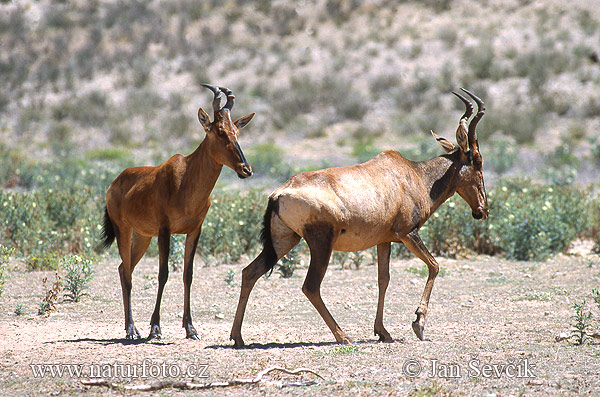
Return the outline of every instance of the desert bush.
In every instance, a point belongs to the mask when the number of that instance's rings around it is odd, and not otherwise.
[[[434,255],[438,255],[454,257],[471,251],[486,254],[503,254],[510,259],[525,260],[540,260],[565,249],[574,238],[582,234],[588,227],[586,211],[586,193],[570,186],[558,186],[536,185],[527,179],[509,179],[499,182],[498,186],[487,194],[490,208],[489,218],[483,222],[472,219],[470,207],[457,195],[453,196],[434,213],[421,230],[421,235],[426,245]]]
[[[54,252],[37,252],[26,258],[25,263],[29,271],[44,270],[57,270],[59,266],[59,259],[58,255]]]
[[[574,345],[582,345],[588,338],[587,332],[591,326],[591,321],[592,315],[591,311],[586,311],[586,299],[583,299],[583,301],[573,303],[573,309],[575,312],[571,318],[573,321],[573,327],[571,332],[571,336],[574,340]]]
[[[235,286],[235,272],[233,269],[229,269],[224,278],[225,283],[229,286],[231,287]]]
[[[543,126],[545,117],[545,111],[541,108],[539,104],[531,103],[520,106],[498,109],[493,113],[486,114],[485,124],[483,121],[478,127],[478,133],[482,136],[490,136],[497,132],[501,132],[505,135],[513,137],[517,144],[532,143],[538,130]]]
[[[284,278],[288,278],[292,277],[294,272],[298,266],[301,262],[300,252],[300,246],[298,245],[289,252],[285,256],[281,258],[277,265],[277,272]]]
[[[9,248],[4,246],[0,244],[0,297],[3,294],[6,281],[6,277],[7,263],[11,256],[14,251],[14,248]]]
[[[49,260],[49,255],[72,252],[92,252],[97,230],[101,215],[102,201],[88,189],[70,191],[61,189],[55,190],[49,189],[30,193],[14,192],[0,192],[0,202],[3,208],[0,218],[0,233],[22,255],[29,255],[28,264],[32,269],[55,268],[56,264],[54,260]]]
[[[243,194],[236,191],[225,191],[213,192],[210,209],[204,222],[198,248],[201,255],[206,258],[211,257],[217,257],[228,263],[239,261],[242,254],[255,254],[260,246],[259,234],[262,227],[262,220],[268,199],[264,193],[255,190],[251,190]]]
[[[585,193],[573,187],[565,186],[554,186],[534,185],[527,179],[513,179],[501,183],[490,198],[491,213],[490,218],[493,232],[487,234],[488,243],[499,242],[499,248],[508,258],[520,260],[543,259],[551,254],[563,251],[575,237],[583,233],[587,226],[585,210],[586,197]]]
[[[15,306],[14,314],[18,316],[24,315],[27,314],[26,310],[23,304],[22,303],[18,303],[16,307]]]
[[[465,64],[469,66],[474,75],[479,79],[484,79],[491,78],[494,72],[496,54],[495,53],[492,41],[489,39],[483,39],[477,46],[467,47],[462,51],[462,59]]]
[[[499,175],[504,174],[512,169],[518,158],[518,145],[516,145],[515,141],[509,137],[499,137],[499,138],[491,140],[485,148],[485,170],[490,169]]]
[[[91,266],[91,260],[79,255],[70,255],[63,258],[61,262],[61,266],[66,272],[64,279],[65,284],[63,289],[66,291],[65,296],[68,299],[73,302],[79,302],[86,293],[83,292],[87,287],[88,282],[93,278],[93,272]]]
[[[364,162],[372,158],[381,152],[379,148],[372,143],[372,140],[367,137],[366,139],[361,139],[355,142],[353,146],[352,154],[357,158],[360,163]]]
[[[38,315],[47,315],[52,311],[56,310],[56,304],[58,301],[59,295],[62,290],[62,279],[57,272],[55,275],[55,279],[54,283],[50,286],[48,286],[48,278],[44,277],[42,281],[43,285],[43,290],[45,291],[45,295],[43,299],[40,303],[38,310]]]
[[[254,172],[258,175],[267,175],[274,176],[282,173],[283,170],[287,175],[287,170],[290,166],[285,165],[283,161],[283,150],[273,143],[266,143],[257,145],[249,149],[247,154],[249,163],[251,164]]]
[[[342,269],[346,268],[345,267],[345,263],[349,260],[350,254],[349,252],[338,251],[334,251],[332,254],[331,258],[331,262],[335,264],[339,264]]]

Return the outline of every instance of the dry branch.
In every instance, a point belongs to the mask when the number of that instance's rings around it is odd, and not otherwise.
[[[309,373],[323,380],[321,375],[307,368],[299,368],[294,370],[290,370],[280,367],[270,367],[259,372],[256,377],[249,379],[235,379],[228,381],[223,381],[202,383],[174,380],[161,380],[146,384],[125,384],[112,381],[108,379],[93,379],[81,380],[82,384],[88,386],[104,386],[114,390],[131,391],[154,391],[169,388],[173,388],[183,390],[196,390],[217,388],[260,383],[265,375],[275,371],[280,371],[292,375],[299,375],[305,373]],[[283,382],[279,383],[279,387],[294,386],[309,386],[318,383],[314,380],[309,381],[289,382]]]

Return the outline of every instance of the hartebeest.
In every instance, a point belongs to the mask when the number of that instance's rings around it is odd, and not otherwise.
[[[214,122],[210,121],[209,115],[200,107],[198,111],[198,118],[206,133],[206,137],[192,154],[185,156],[177,154],[157,167],[134,167],[125,169],[112,183],[107,191],[102,246],[107,249],[116,237],[121,261],[119,268],[125,316],[126,339],[138,339],[140,335],[134,324],[131,307],[132,272],[146,251],[153,236],[158,236],[159,259],[158,290],[155,307],[151,320],[151,330],[149,339],[161,336],[160,321],[160,307],[163,290],[168,277],[168,262],[171,234],[187,234],[185,242],[183,279],[184,283],[184,303],[183,324],[188,338],[199,339],[192,323],[190,308],[190,293],[193,271],[193,261],[202,225],[210,205],[210,195],[224,165],[233,169],[241,179],[252,175],[252,171],[238,143],[239,130],[252,120],[254,112],[232,122],[230,114],[235,98],[231,90],[226,88],[202,84],[213,92]],[[220,100],[224,94],[227,99],[226,104],[220,108]]]
[[[458,146],[431,132],[447,154],[426,161],[416,162],[405,159],[398,151],[388,150],[362,164],[296,174],[270,195],[265,215],[262,234],[263,250],[256,259],[243,270],[241,292],[230,337],[238,348],[243,346],[241,327],[249,295],[258,278],[268,271],[303,238],[308,244],[311,260],[302,290],[340,343],[351,343],[351,339],[342,331],[326,307],[320,295],[320,288],[332,251],[358,251],[377,245],[379,296],[374,331],[381,341],[389,342],[393,340],[383,325],[383,313],[385,293],[389,282],[390,242],[401,242],[428,266],[429,275],[412,327],[418,338],[422,340],[429,298],[439,266],[418,235],[419,229],[438,207],[456,192],[471,206],[473,218],[484,219],[489,215],[482,170],[483,161],[479,148],[475,128],[484,113],[484,104],[478,97],[464,90],[477,103],[478,111],[467,128],[467,121],[473,113],[473,105],[464,97],[454,92],[465,104],[466,111],[460,120],[456,135]]]

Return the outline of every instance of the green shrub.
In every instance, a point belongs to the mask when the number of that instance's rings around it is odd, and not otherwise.
[[[0,244],[0,295],[1,297],[4,291],[4,286],[6,282],[6,276],[7,264],[10,258],[14,251],[14,248],[5,247],[4,245]]]
[[[284,278],[288,278],[292,277],[294,272],[301,261],[300,254],[299,252],[301,248],[299,244],[289,252],[285,256],[281,258],[277,266],[277,272]]]
[[[228,286],[233,287],[231,286],[235,286],[235,272],[233,269],[229,269],[224,279],[224,280]]]
[[[248,150],[248,160],[256,174],[260,176],[281,174],[283,169],[288,170],[289,166],[283,164],[283,157],[284,151],[272,143],[266,143],[257,145]]]
[[[574,321],[573,328],[571,332],[571,336],[574,340],[574,345],[581,345],[585,342],[588,337],[587,332],[591,325],[591,321],[592,315],[591,311],[585,311],[586,305],[586,298],[581,302],[577,302],[573,303],[573,307],[575,314],[570,318]]]
[[[48,255],[55,253],[81,252],[92,253],[102,212],[103,201],[93,194],[88,187],[72,191],[59,188],[27,193],[19,192],[0,192],[0,204],[2,208],[0,215],[0,233],[13,247],[17,248],[19,254],[30,256],[29,264],[31,268],[37,269],[42,268],[51,262],[51,268],[56,268],[54,259],[49,261]]]
[[[490,212],[488,220],[480,221],[472,219],[470,207],[457,195],[451,198],[436,211],[421,229],[421,235],[426,245],[433,254],[452,257],[471,251],[490,255],[502,253],[510,259],[525,260],[539,260],[565,249],[573,239],[584,232],[587,228],[586,205],[586,193],[569,186],[558,186],[536,185],[527,179],[510,179],[499,181],[497,187],[488,193]]]
[[[260,246],[259,234],[262,227],[262,220],[268,199],[264,193],[255,190],[251,190],[244,194],[237,191],[225,191],[213,192],[210,208],[204,222],[198,248],[201,255],[205,257],[217,257],[228,263],[237,262],[243,254],[255,254]]]
[[[172,271],[179,271],[184,262],[185,245],[186,235],[171,235],[170,240],[169,261],[169,265]]]
[[[26,259],[26,263],[28,270],[32,271],[37,270],[57,270],[59,266],[59,259],[56,253],[52,252],[39,252],[41,253],[36,253],[30,256]]]
[[[526,179],[506,181],[500,184],[491,197],[490,221],[493,232],[488,233],[488,239],[492,245],[498,242],[500,250],[504,252],[508,258],[522,260],[543,259],[550,255],[564,250],[575,237],[583,233],[587,225],[585,210],[586,197],[585,193],[573,187],[563,186],[551,186],[535,185]]]
[[[79,302],[86,293],[83,292],[87,288],[87,284],[93,277],[93,272],[91,268],[91,260],[78,255],[69,255],[61,261],[62,268],[67,272],[64,278],[64,290],[67,291],[65,295],[71,302]]]
[[[19,316],[27,314],[26,310],[23,304],[22,303],[18,303],[14,311],[15,315]]]

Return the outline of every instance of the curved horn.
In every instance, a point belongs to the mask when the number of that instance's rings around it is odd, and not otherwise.
[[[451,92],[460,99],[465,104],[466,108],[465,112],[461,118],[462,119],[468,120],[471,116],[473,113],[473,107],[472,103],[463,96],[455,92]]]
[[[463,88],[460,89],[470,96],[476,103],[478,108],[478,112],[471,121],[468,128],[468,132],[469,142],[472,142],[473,145],[477,144],[477,140],[476,127],[479,121],[483,116],[485,112],[485,106],[483,101],[478,97],[467,90]]]
[[[200,84],[212,91],[214,95],[213,104],[213,109],[215,113],[219,112],[220,108],[220,98],[223,94],[219,87],[209,84]]]
[[[219,87],[222,92],[227,96],[227,101],[223,109],[231,110],[234,104],[234,101],[235,97],[230,89],[223,87]]]

